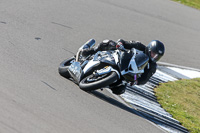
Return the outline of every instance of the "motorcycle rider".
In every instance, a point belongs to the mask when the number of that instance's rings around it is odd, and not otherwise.
[[[97,47],[88,49],[84,49],[82,50],[82,54],[83,56],[87,56],[91,54],[95,54],[98,51],[103,51],[121,49],[130,49],[134,48],[141,51],[147,55],[148,55],[149,59],[149,62],[147,66],[145,67],[144,72],[137,80],[138,81],[133,84],[141,85],[145,84],[156,71],[157,66],[156,62],[164,55],[165,49],[164,44],[158,40],[154,40],[152,41],[146,46],[140,42],[138,41],[126,41],[122,39],[120,39],[116,42],[112,40],[105,40],[98,45]],[[125,92],[126,86],[126,85],[121,82],[123,81],[118,81],[118,82],[113,84],[110,88],[113,92],[115,94],[119,95]]]

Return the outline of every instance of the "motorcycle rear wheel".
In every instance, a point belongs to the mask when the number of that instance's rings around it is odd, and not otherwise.
[[[60,63],[60,65],[58,69],[59,74],[64,77],[66,78],[70,78],[70,75],[68,70],[70,65],[71,65],[71,61],[75,60],[75,58],[74,57],[70,57],[72,58],[67,59]]]
[[[116,72],[111,72],[111,73],[98,76],[99,77],[94,76],[94,74],[92,74],[88,76],[81,80],[81,82],[79,84],[80,89],[84,90],[85,91],[90,91],[95,90],[100,88],[105,87],[109,85],[118,80],[118,76]]]

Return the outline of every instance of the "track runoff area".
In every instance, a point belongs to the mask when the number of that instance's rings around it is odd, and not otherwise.
[[[174,81],[182,79],[189,79],[196,78],[200,77],[200,70],[188,67],[185,67],[171,64],[162,62],[158,62],[158,68],[156,72],[145,85],[141,85],[129,86],[128,84],[126,92],[118,97],[119,101],[121,97],[122,100],[120,101],[132,108],[136,114],[137,113],[140,116],[154,123],[160,127],[161,128],[169,132],[188,132],[188,130],[180,124],[180,122],[172,117],[172,115],[165,111],[157,101],[156,97],[154,93],[154,88],[160,84],[161,83],[165,83],[170,81]]]

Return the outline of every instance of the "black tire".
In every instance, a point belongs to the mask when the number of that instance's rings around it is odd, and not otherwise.
[[[101,79],[100,77],[100,79],[96,81],[90,82],[86,81],[90,78],[92,78],[93,74],[90,75],[81,80],[81,83],[80,81],[79,86],[82,90],[86,91],[90,91],[95,90],[100,88],[105,87],[111,84],[117,80],[118,80],[118,76],[116,72],[111,72],[111,73],[103,75]]]
[[[71,64],[70,62],[73,60],[76,60],[74,59],[76,58],[72,57],[68,59],[67,59],[60,63],[60,65],[58,69],[59,74],[64,77],[66,78],[70,78],[70,73],[69,75],[68,69]]]

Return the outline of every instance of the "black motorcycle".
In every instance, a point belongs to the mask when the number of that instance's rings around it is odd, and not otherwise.
[[[109,87],[110,89],[111,85],[113,90],[115,83],[119,81],[119,80],[124,82],[121,83],[126,84],[129,82],[135,83],[142,73],[144,73],[144,69],[147,65],[148,63],[149,57],[141,51],[139,51],[133,48],[132,50],[121,49],[106,51],[99,51],[93,55],[90,55],[87,57],[82,56],[81,51],[86,48],[90,48],[95,44],[95,40],[94,39],[90,39],[89,41],[85,43],[82,47],[80,47],[76,55],[75,56],[63,61],[60,65],[58,70],[60,75],[66,78],[70,79],[75,83],[79,85],[80,89],[84,90],[85,91],[90,91],[107,87]]]

